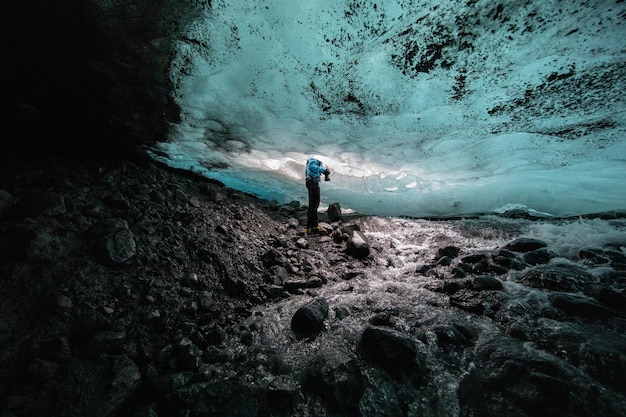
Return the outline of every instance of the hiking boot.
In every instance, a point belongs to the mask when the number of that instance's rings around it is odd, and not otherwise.
[[[307,229],[306,232],[307,235],[312,235],[327,234],[326,229],[323,228],[319,226],[315,226],[317,227]]]

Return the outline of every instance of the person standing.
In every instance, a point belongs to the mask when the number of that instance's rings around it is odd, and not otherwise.
[[[315,158],[310,158],[307,160],[305,174],[306,186],[308,190],[308,199],[309,199],[307,215],[307,227],[306,234],[321,233],[325,231],[318,226],[318,221],[317,212],[320,202],[320,177],[322,173],[325,177],[325,181],[330,181],[330,171],[322,162]]]

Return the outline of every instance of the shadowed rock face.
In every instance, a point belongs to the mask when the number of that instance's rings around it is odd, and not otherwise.
[[[22,137],[13,145],[31,152],[58,150],[75,153],[107,150],[111,156],[122,157],[139,145],[152,143],[165,137],[168,122],[177,118],[177,112],[169,99],[170,84],[167,77],[169,38],[176,36],[176,30],[194,10],[193,2],[173,4],[167,1],[123,1],[112,4],[95,1],[63,0],[54,4],[40,0],[16,1],[11,0],[2,4],[3,26],[8,35],[2,38],[3,53],[10,64],[3,66],[3,78],[10,80],[2,98],[2,123]]]

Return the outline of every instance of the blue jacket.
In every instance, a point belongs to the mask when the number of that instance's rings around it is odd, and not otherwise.
[[[320,174],[325,173],[327,169],[322,162],[314,158],[310,158],[307,162],[306,167],[306,171],[305,175],[307,180],[312,179],[320,181]]]

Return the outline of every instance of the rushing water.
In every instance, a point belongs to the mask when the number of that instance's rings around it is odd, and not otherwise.
[[[353,279],[330,281],[313,295],[326,298],[330,307],[325,330],[313,340],[297,340],[290,328],[290,320],[297,309],[312,299],[311,295],[298,295],[258,308],[247,324],[255,323],[261,344],[277,352],[292,369],[296,379],[301,376],[312,357],[323,351],[335,350],[359,358],[358,346],[361,335],[374,316],[386,314],[390,325],[396,330],[412,337],[417,344],[418,354],[424,358],[427,375],[424,384],[416,384],[405,378],[394,378],[376,367],[363,362],[362,370],[367,382],[365,392],[359,405],[361,416],[400,415],[438,417],[464,415],[459,399],[459,382],[477,366],[475,351],[481,342],[510,334],[511,323],[541,323],[549,334],[557,334],[563,328],[587,338],[603,337],[604,330],[616,329],[615,321],[605,324],[565,321],[552,317],[537,317],[537,310],[549,309],[548,291],[530,288],[516,281],[524,271],[511,271],[498,277],[505,287],[498,295],[499,314],[474,314],[450,306],[449,295],[435,290],[450,275],[444,267],[434,266],[426,273],[418,272],[423,265],[432,265],[438,249],[450,245],[462,248],[459,257],[483,251],[492,251],[521,236],[543,240],[556,256],[550,263],[582,266],[601,281],[611,269],[607,266],[589,265],[577,256],[579,249],[617,244],[623,254],[626,243],[626,222],[622,220],[555,220],[535,221],[485,216],[473,219],[436,221],[374,217],[360,218],[360,227],[372,244],[372,262],[366,266]],[[456,323],[476,331],[479,340],[470,346],[448,347],[436,329]],[[538,348],[538,341],[516,341],[523,349],[561,361],[553,352],[545,352]],[[616,290],[623,290],[623,279],[612,284]],[[301,415],[315,415],[313,411],[304,410]],[[622,352],[619,364],[626,363]],[[625,343],[622,335],[617,347]],[[616,327],[623,327],[623,320]]]

